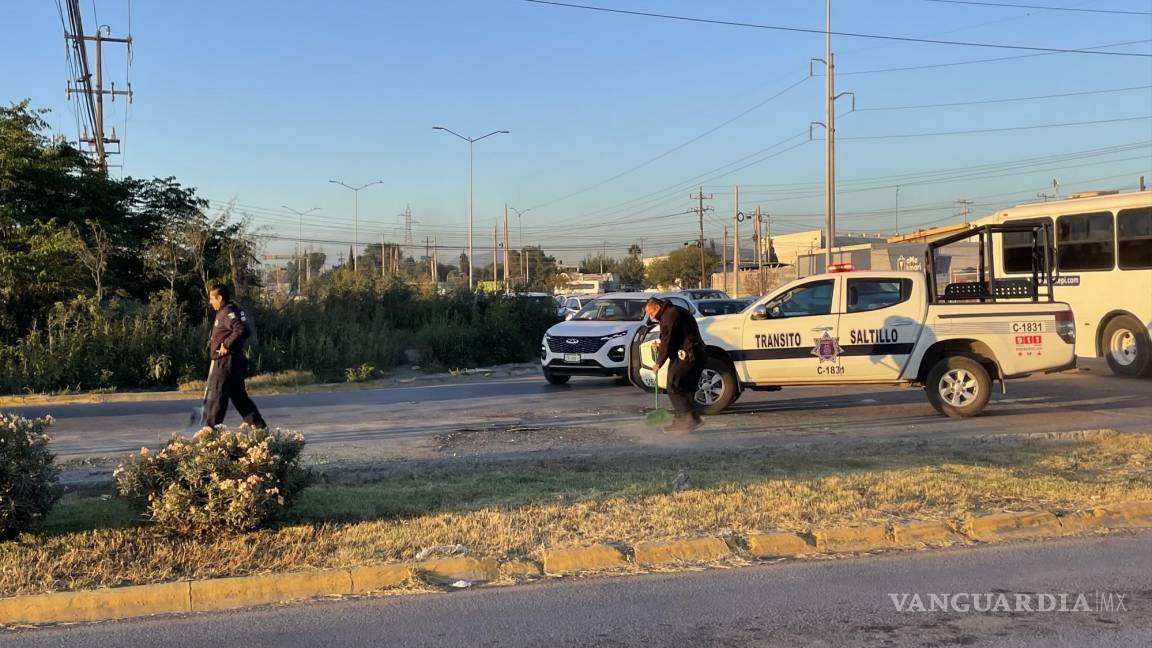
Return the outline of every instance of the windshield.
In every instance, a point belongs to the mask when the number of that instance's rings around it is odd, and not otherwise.
[[[645,300],[639,299],[597,299],[584,306],[572,319],[579,321],[641,321],[644,317],[644,308]]]

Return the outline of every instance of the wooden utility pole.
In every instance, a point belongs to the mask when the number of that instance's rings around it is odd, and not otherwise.
[[[498,282],[498,277],[497,273],[498,269],[498,240],[497,236],[498,232],[498,226],[494,225],[493,236],[493,272],[492,277],[494,283]]]
[[[705,243],[703,222],[704,214],[711,208],[705,208],[704,201],[713,199],[713,194],[704,195],[701,186],[697,195],[693,196],[690,195],[690,199],[697,200],[699,207],[693,210],[697,213],[699,221],[699,236],[698,243],[700,259],[700,282],[699,287],[704,289],[706,280],[705,273],[705,260],[704,247]]]
[[[743,214],[740,210],[739,197],[739,186],[736,185],[734,195],[734,209],[735,213],[734,218],[735,222],[734,241],[735,242],[733,255],[735,276],[734,279],[734,291],[733,296],[738,296],[740,293],[740,248],[741,244],[740,237],[740,222],[743,218]]]
[[[727,293],[729,287],[728,282],[727,249],[728,251],[728,228],[726,224],[723,229],[722,256],[723,288],[723,290]]]
[[[505,290],[507,291],[509,284],[510,277],[509,274],[509,237],[508,208],[505,204],[504,217],[504,235],[503,242],[504,270],[503,277]]]

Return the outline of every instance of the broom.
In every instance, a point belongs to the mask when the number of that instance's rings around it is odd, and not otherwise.
[[[658,378],[657,374],[654,387],[654,409],[646,415],[646,423],[653,425],[663,424],[673,418],[673,414],[666,410],[660,408]]]

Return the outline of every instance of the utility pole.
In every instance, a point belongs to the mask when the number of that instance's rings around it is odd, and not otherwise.
[[[740,210],[739,197],[739,186],[736,184],[734,198],[735,223],[734,238],[734,268],[735,272],[734,283],[734,295],[740,295],[740,232],[739,225],[744,216]]]
[[[835,65],[831,45],[831,0],[826,0],[826,49],[825,58],[812,60],[822,62],[826,70],[826,114],[824,122],[813,122],[825,127],[825,161],[826,165],[825,200],[826,267],[834,264],[833,251],[835,240],[836,189],[835,180],[835,101],[843,95],[853,95],[853,111],[855,107],[855,95],[851,92],[835,93]]]
[[[698,242],[700,261],[700,288],[705,288],[705,270],[704,247],[705,243],[703,223],[704,214],[712,208],[705,208],[704,204],[704,200],[713,200],[713,194],[703,194],[702,185],[699,189],[698,194],[694,196],[690,195],[690,199],[697,200],[699,205],[697,209],[691,210],[697,213],[699,221],[699,237]]]
[[[385,235],[382,231],[381,238],[381,278],[385,277],[386,273],[386,264],[385,266],[387,255],[386,257],[385,240]],[[390,249],[388,252],[391,253]]]
[[[726,223],[723,228],[722,255],[723,288],[724,292],[728,292],[729,287],[728,282],[728,268],[727,261],[728,239],[728,228]]]
[[[79,141],[92,147],[99,171],[106,175],[108,168],[107,156],[112,153],[119,153],[120,142],[113,127],[109,136],[104,133],[104,97],[109,96],[114,103],[116,96],[124,96],[132,104],[133,93],[130,81],[126,91],[117,91],[113,82],[109,91],[103,88],[103,43],[126,44],[129,63],[132,57],[132,37],[120,38],[112,37],[110,27],[98,26],[94,35],[85,34],[78,0],[67,0],[66,16],[70,29],[65,31],[65,39],[75,53],[80,76],[75,79],[69,79],[66,88],[66,97],[75,94],[82,95],[84,108],[88,121],[79,137]],[[86,42],[94,42],[94,70],[89,66]],[[106,148],[110,144],[115,144],[118,150],[110,151]],[[87,131],[89,125],[93,128],[90,137]]]
[[[969,200],[964,199],[956,201],[958,206],[960,207],[964,222],[964,224],[968,224],[969,211],[969,207],[974,203]]]
[[[505,290],[507,291],[510,284],[510,274],[509,263],[510,259],[509,242],[509,231],[508,208],[505,204],[503,239],[504,273],[504,278]]]
[[[899,203],[900,185],[896,185],[895,190],[895,234],[899,235],[900,230],[899,225]]]
[[[757,254],[757,272],[759,294],[763,295],[765,291],[764,278],[764,261],[765,251],[763,247],[763,231],[762,227],[763,221],[760,207],[758,205],[755,212],[756,230],[755,242]]]
[[[492,276],[494,284],[498,282],[498,278],[497,274],[498,268],[498,226],[494,224],[493,237],[493,274]]]
[[[410,204],[408,204],[404,213],[404,244],[407,249],[413,246],[412,227],[412,215],[410,207]]]

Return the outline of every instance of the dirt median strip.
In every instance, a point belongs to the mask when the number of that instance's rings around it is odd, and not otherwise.
[[[947,524],[914,521],[895,525],[832,527],[815,530],[810,535],[785,532],[757,534],[727,540],[717,537],[645,541],[628,548],[605,544],[543,550],[543,567],[524,559],[501,560],[460,556],[392,564],[187,581],[5,598],[0,600],[0,624],[11,626],[103,621],[155,615],[215,611],[268,605],[318,598],[368,594],[397,588],[416,576],[441,584],[464,581],[468,584],[497,581],[502,577],[557,577],[596,573],[642,572],[644,567],[720,563],[737,556],[729,542],[746,546],[751,558],[797,558],[818,553],[866,553],[878,550],[907,550],[950,541],[966,541]],[[974,539],[988,543],[1109,530],[1143,529],[1152,527],[1152,502],[1129,502],[1103,508],[1069,512],[1059,517],[1047,511],[999,513],[965,519],[962,527]],[[1091,524],[1061,527],[1061,520],[1091,520]]]

